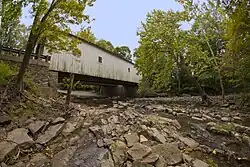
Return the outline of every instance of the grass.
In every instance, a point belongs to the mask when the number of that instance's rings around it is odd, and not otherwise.
[[[18,120],[19,118],[26,117],[30,117],[35,116],[36,112],[37,114],[37,109],[35,105],[31,102],[29,101],[25,101],[27,102],[20,102],[16,107],[12,109],[13,110],[9,112],[11,118],[15,119],[13,120]]]
[[[214,127],[219,130],[224,130],[228,132],[231,132],[235,130],[235,125],[231,123],[226,123],[222,124],[218,124]]]

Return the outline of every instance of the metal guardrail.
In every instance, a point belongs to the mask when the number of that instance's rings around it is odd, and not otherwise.
[[[21,50],[8,47],[7,47],[0,45],[0,56],[2,52],[5,52],[17,54],[18,57],[21,57],[21,55],[24,55],[25,51]],[[41,55],[40,54],[39,59],[42,59],[46,61],[44,62],[49,62],[51,60],[51,56],[45,55]],[[31,54],[31,59],[38,59],[38,55],[34,53]]]

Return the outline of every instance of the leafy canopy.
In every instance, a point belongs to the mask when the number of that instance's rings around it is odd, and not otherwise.
[[[73,52],[79,54],[79,50],[77,48],[78,41],[76,41],[68,36],[69,33],[72,33],[71,29],[71,25],[76,25],[80,26],[84,21],[89,21],[89,17],[83,13],[87,6],[92,6],[94,1],[95,0],[35,0],[28,0],[28,3],[31,4],[31,13],[33,17],[33,22],[32,26],[31,33],[34,37],[37,43],[45,43],[49,51],[56,50],[64,50],[69,51],[73,50]]]

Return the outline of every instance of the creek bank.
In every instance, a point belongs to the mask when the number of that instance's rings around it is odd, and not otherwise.
[[[183,104],[179,103],[169,103],[170,99],[164,102],[163,98],[156,99],[136,99],[125,101],[110,100],[107,104],[89,105],[77,104],[73,104],[75,109],[65,114],[55,117],[51,117],[46,120],[37,118],[31,118],[26,121],[27,125],[9,130],[8,125],[1,127],[6,132],[1,139],[0,146],[0,161],[4,164],[15,167],[22,166],[31,166],[35,164],[47,166],[92,167],[115,167],[119,166],[130,167],[142,167],[140,166],[157,167],[171,166],[180,167],[196,167],[219,166],[229,167],[234,166],[245,167],[249,166],[249,141],[248,126],[240,125],[237,120],[244,120],[247,113],[241,112],[236,108],[228,106],[207,108],[203,106],[197,106],[191,101],[186,100]],[[225,133],[215,133],[216,126],[220,130],[228,130],[231,132]],[[15,137],[7,137],[9,136],[17,136],[23,141],[17,141]],[[235,124],[230,128],[223,124]],[[220,119],[226,117],[230,119]]]

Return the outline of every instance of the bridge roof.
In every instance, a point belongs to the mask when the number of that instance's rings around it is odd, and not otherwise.
[[[102,47],[98,46],[98,45],[88,41],[75,35],[71,34],[69,34],[70,36],[78,39],[83,42],[93,46],[97,48],[98,49],[102,50],[110,54],[123,60],[129,63],[134,65],[134,63],[128,60],[117,54],[115,54],[115,53],[108,50]]]

